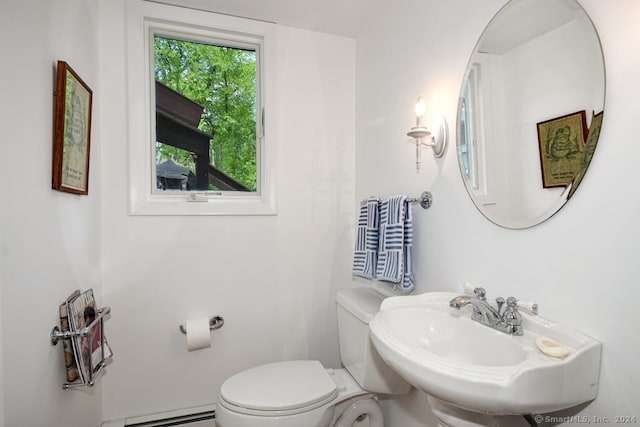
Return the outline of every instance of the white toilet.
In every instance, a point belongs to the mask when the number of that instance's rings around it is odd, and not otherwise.
[[[349,427],[356,426],[383,427],[382,412],[374,394],[406,394],[412,387],[390,369],[377,353],[370,340],[368,323],[377,312],[384,297],[371,288],[356,288],[337,292],[336,298],[338,327],[341,359],[345,369],[325,369],[319,361],[311,360],[284,361],[258,366],[239,373],[227,379],[221,386],[215,421],[217,427]]]

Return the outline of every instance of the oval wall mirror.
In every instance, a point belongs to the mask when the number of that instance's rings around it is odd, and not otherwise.
[[[503,227],[517,229],[531,227],[544,221],[556,213],[576,191],[586,171],[597,144],[602,121],[605,91],[605,73],[602,49],[595,28],[583,8],[574,0],[510,0],[493,18],[481,36],[469,61],[461,90],[457,123],[457,147],[460,170],[468,193],[478,209],[487,219]]]

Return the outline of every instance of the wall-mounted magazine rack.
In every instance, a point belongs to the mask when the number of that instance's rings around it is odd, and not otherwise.
[[[84,374],[80,374],[80,382],[63,383],[62,388],[67,389],[73,387],[86,386],[91,387],[95,385],[96,381],[102,373],[107,360],[111,357],[111,352],[105,338],[103,325],[105,318],[111,310],[108,306],[98,310],[94,319],[89,325],[76,330],[62,331],[57,325],[52,330],[50,336],[51,344],[56,345],[62,339],[71,339],[74,350],[82,349],[84,345],[93,343],[97,335],[99,347],[98,360],[93,360],[91,351],[87,354],[83,355],[84,361],[89,363],[88,368],[84,370]],[[78,367],[80,371],[83,368]]]

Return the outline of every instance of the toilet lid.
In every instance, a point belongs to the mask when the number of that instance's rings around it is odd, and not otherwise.
[[[229,378],[222,384],[220,394],[225,401],[237,407],[251,410],[272,411],[286,411],[313,406],[318,406],[333,399],[337,394],[336,385],[320,362],[304,360],[305,361],[289,361],[279,362],[258,366],[239,373]]]

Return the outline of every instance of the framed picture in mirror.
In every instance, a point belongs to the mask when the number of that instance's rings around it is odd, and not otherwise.
[[[92,91],[89,87],[74,71],[65,61],[58,61],[56,74],[55,107],[53,148],[52,183],[52,189],[82,195],[88,195],[89,166],[92,102]]]
[[[557,187],[563,187],[569,185],[580,168],[585,149],[585,141],[587,133],[586,114],[584,110],[537,123],[537,129],[543,186],[544,188]]]
[[[595,151],[599,139],[603,118],[603,111],[598,112],[600,113],[593,114],[589,128],[585,144],[585,149],[581,160],[580,167],[572,181],[572,186],[568,194],[568,198],[570,198],[578,187],[582,180],[589,166]]]

